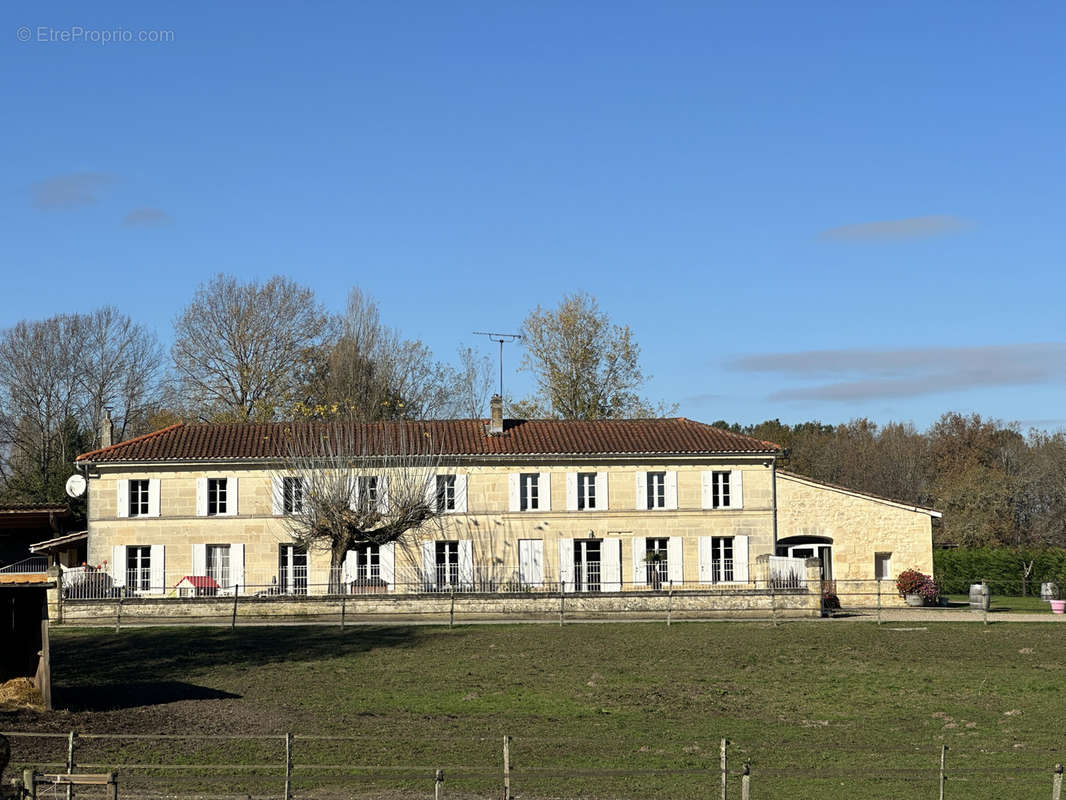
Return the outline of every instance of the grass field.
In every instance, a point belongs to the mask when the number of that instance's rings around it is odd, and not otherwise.
[[[1050,796],[1052,765],[1066,759],[1063,731],[1066,649],[1061,625],[936,623],[912,627],[829,620],[771,625],[741,623],[520,625],[510,626],[348,628],[142,629],[115,633],[63,630],[54,636],[53,665],[58,702],[69,709],[52,714],[0,713],[0,729],[168,734],[332,734],[359,737],[353,742],[296,741],[296,762],[344,764],[341,783],[304,768],[297,769],[296,796],[422,795],[432,791],[432,767],[444,767],[449,796],[500,796],[501,737],[511,734],[515,797],[642,797],[706,798],[717,792],[720,737],[731,739],[731,768],[750,761],[757,798],[936,797],[940,744],[948,744],[949,797],[1010,799]],[[244,763],[278,759],[278,743],[203,740],[192,743],[133,740],[121,751],[111,742],[92,742],[97,763],[145,761]],[[12,761],[62,759],[66,741],[36,742],[18,739]],[[278,795],[281,782],[252,787],[233,777],[214,789]],[[358,769],[368,765],[417,769]]]

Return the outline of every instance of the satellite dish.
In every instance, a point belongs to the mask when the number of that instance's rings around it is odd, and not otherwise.
[[[76,498],[81,496],[85,493],[87,484],[83,475],[79,474],[74,474],[67,479],[65,486],[65,490],[67,495],[72,498]]]

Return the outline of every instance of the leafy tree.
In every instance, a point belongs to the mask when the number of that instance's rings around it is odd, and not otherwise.
[[[545,309],[539,306],[526,318],[522,326],[523,344],[526,350],[521,369],[533,372],[537,385],[537,395],[511,407],[527,416],[569,419],[591,419],[653,416],[667,410],[654,407],[637,393],[646,380],[639,362],[640,349],[628,326],[613,324],[606,313],[600,311],[596,300],[586,292],[565,296],[556,309]]]

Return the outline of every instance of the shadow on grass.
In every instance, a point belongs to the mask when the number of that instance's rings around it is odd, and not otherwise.
[[[187,700],[205,700],[240,699],[241,695],[184,682],[167,680],[127,683],[116,683],[93,685],[85,687],[65,687],[56,692],[56,706],[73,712],[118,710],[143,706],[157,705]]]
[[[170,702],[183,699],[214,699],[226,693],[195,694],[214,690],[174,681],[174,677],[189,677],[215,668],[235,665],[246,669],[277,663],[313,662],[346,657],[383,648],[414,647],[426,634],[414,628],[394,627],[366,628],[341,630],[306,627],[224,629],[188,627],[166,627],[122,631],[76,630],[55,631],[52,635],[52,674],[59,708],[79,709],[97,703],[78,699],[83,696],[96,697],[110,708]],[[140,692],[143,698],[115,701],[118,694]]]

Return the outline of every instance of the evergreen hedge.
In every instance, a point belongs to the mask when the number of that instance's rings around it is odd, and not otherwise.
[[[972,583],[987,582],[992,593],[1006,595],[1039,595],[1041,582],[1066,582],[1066,550],[1056,548],[999,547],[995,548],[962,548],[934,550],[934,573],[943,593],[967,593]],[[1034,566],[1026,579],[1025,568],[1031,560]]]

